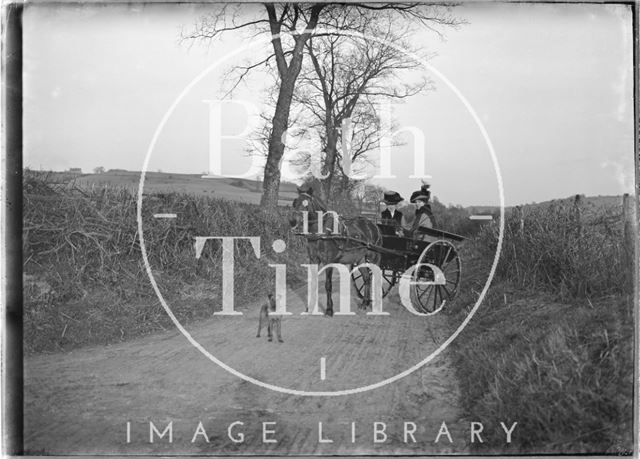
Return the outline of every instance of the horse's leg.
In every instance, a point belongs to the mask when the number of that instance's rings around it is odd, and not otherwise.
[[[316,255],[317,250],[316,249],[315,244],[313,247],[313,251],[311,244],[308,244],[308,252],[310,264],[316,264],[319,268],[321,265],[321,260]],[[305,313],[309,313],[309,305],[308,300],[305,305]],[[317,290],[316,292],[316,296],[318,294]],[[310,285],[307,287],[310,288]]]
[[[327,267],[325,271],[325,280],[326,302],[326,306],[325,315],[333,316],[332,288],[332,279],[333,267]]]
[[[380,267],[381,257],[379,253],[374,252],[370,252],[367,256],[367,260],[371,263],[379,267]],[[373,291],[372,287],[373,273],[369,272],[370,273],[367,284],[369,289],[369,305],[373,305]],[[380,285],[374,286],[378,289],[382,289],[382,285],[384,284],[384,280],[380,279],[382,281]]]
[[[369,268],[359,268],[362,275],[364,284],[364,288],[362,301],[360,309],[367,310],[371,302],[371,279],[372,277]]]

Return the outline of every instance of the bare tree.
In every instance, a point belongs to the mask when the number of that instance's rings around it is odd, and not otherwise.
[[[304,45],[317,25],[321,11],[325,8],[327,4],[282,4],[268,3],[264,5],[267,16],[238,22],[239,5],[225,5],[216,13],[203,17],[193,33],[185,38],[198,39],[210,39],[224,32],[251,27],[257,27],[260,33],[266,27],[272,38],[271,40],[273,52],[259,61],[244,67],[238,82],[253,69],[275,60],[279,81],[279,87],[268,145],[268,154],[265,167],[261,203],[265,208],[273,208],[277,207],[280,178],[280,167],[285,147],[282,139],[288,127],[290,107],[297,78],[302,65]],[[292,37],[292,43],[282,38],[285,33]]]
[[[420,70],[422,63],[412,56],[427,59],[426,50],[414,46],[411,42],[416,26],[414,21],[398,21],[398,12],[390,9],[374,10],[363,9],[330,10],[324,16],[324,22],[330,24],[327,31],[315,33],[305,44],[309,58],[302,70],[294,96],[294,102],[307,116],[299,116],[301,124],[297,132],[304,134],[314,130],[318,135],[320,145],[315,155],[322,154],[322,191],[326,200],[341,199],[347,191],[354,188],[348,183],[354,167],[370,164],[367,153],[378,146],[382,136],[389,136],[397,127],[391,118],[382,123],[376,107],[383,102],[404,99],[433,87]],[[423,18],[427,17],[424,8],[433,11],[429,18],[440,18],[436,21],[439,26],[457,26],[461,21],[436,11],[441,7],[423,7]],[[307,171],[319,159],[312,153],[302,152],[294,162]],[[392,139],[393,144],[398,145],[399,141]]]
[[[301,75],[295,98],[311,115],[312,125],[323,129],[322,139],[324,156],[322,170],[324,178],[323,185],[325,197],[330,198],[335,176],[339,174],[345,186],[353,165],[368,152],[377,146],[381,136],[389,133],[383,131],[376,108],[377,104],[390,99],[402,99],[417,94],[428,87],[427,79],[423,77],[412,83],[408,73],[421,67],[421,63],[398,50],[406,50],[416,54],[417,50],[409,42],[412,30],[409,24],[405,23],[398,26],[394,20],[394,11],[343,10],[332,11],[329,18],[336,33],[322,34],[307,41],[306,46],[311,63]],[[348,137],[349,151],[341,151],[339,141]],[[344,34],[340,31],[354,29],[358,35]],[[345,132],[347,126],[353,126],[352,130]]]
[[[419,21],[430,27],[435,24],[450,21],[445,8],[435,9],[426,4],[414,3],[335,4],[327,3],[286,3],[282,4],[268,3],[263,5],[264,12],[251,18],[242,13],[243,4],[224,5],[210,15],[203,16],[196,25],[192,33],[182,35],[183,39],[208,41],[223,33],[245,29],[253,31],[254,36],[263,33],[271,34],[272,51],[269,55],[249,64],[236,67],[239,74],[235,86],[252,70],[261,67],[275,65],[278,77],[275,105],[268,137],[268,153],[264,172],[263,189],[261,204],[265,209],[273,208],[277,205],[280,180],[280,170],[285,148],[283,137],[289,126],[290,112],[297,80],[301,71],[307,43],[318,26],[333,26],[334,12],[344,10],[352,10],[356,13],[348,19],[357,22],[358,15],[363,15],[367,12],[393,12],[398,19],[410,19]],[[342,26],[353,27],[351,23],[345,22]]]

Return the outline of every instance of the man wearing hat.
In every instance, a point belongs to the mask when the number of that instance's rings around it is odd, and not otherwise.
[[[386,209],[381,212],[382,223],[390,227],[389,229],[383,229],[383,234],[395,235],[398,231],[394,228],[399,228],[403,222],[403,213],[397,210],[397,206],[403,199],[400,194],[394,191],[384,192],[384,204],[386,205]]]

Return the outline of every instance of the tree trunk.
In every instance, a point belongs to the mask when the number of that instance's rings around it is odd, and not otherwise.
[[[326,119],[332,120],[325,124],[327,143],[323,174],[329,174],[324,181],[325,198],[329,203],[331,194],[335,181],[337,157],[337,148],[338,142],[342,140],[342,136],[347,135],[344,131],[343,121],[351,117],[353,108],[346,110],[343,117],[340,117],[334,120],[331,115],[331,105],[327,109]],[[347,151],[343,151],[343,166],[344,164],[344,155],[350,155],[351,153]],[[355,104],[358,99],[358,95],[351,100]],[[336,129],[339,126],[342,128],[339,136]]]
[[[324,198],[328,204],[331,200],[331,192],[333,184],[333,179],[335,174],[335,170],[337,150],[337,135],[332,125],[326,128],[327,143],[326,144],[325,159],[322,173],[327,176],[323,181],[323,186]]]
[[[268,144],[268,154],[264,172],[263,193],[260,205],[267,210],[275,210],[277,206],[281,174],[280,170],[285,148],[282,138],[288,127],[290,109],[296,82],[302,66],[304,45],[310,36],[310,32],[316,27],[320,13],[325,5],[316,3],[311,9],[310,18],[306,28],[307,32],[294,37],[295,43],[289,64],[287,65],[280,37],[281,23],[277,21],[274,4],[265,4],[269,16],[271,31],[273,37],[272,41],[281,81],[276,107],[272,123],[273,125]]]
[[[280,86],[278,98],[274,115],[272,122],[272,130],[269,138],[267,159],[265,167],[263,185],[263,192],[260,205],[266,209],[272,210],[276,208],[278,203],[278,198],[281,175],[280,169],[285,147],[282,138],[287,129],[291,102],[295,85],[295,78],[297,74],[292,79],[288,73],[286,80],[284,77]]]

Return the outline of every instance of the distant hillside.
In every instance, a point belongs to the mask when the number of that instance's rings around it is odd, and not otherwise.
[[[616,207],[622,204],[622,195],[612,196],[586,196],[582,195],[583,205],[597,209],[606,209]],[[568,203],[573,203],[575,199],[575,195],[565,198],[551,200],[538,203],[530,203],[519,205],[525,212],[529,208],[534,208],[544,207],[563,202]],[[464,208],[472,214],[498,214],[500,208],[497,206],[469,206]],[[505,210],[508,211],[518,206],[505,206]]]
[[[145,182],[145,193],[166,193],[177,192],[198,195],[205,195],[235,201],[255,204],[259,204],[262,191],[262,183],[255,180],[222,177],[208,178],[202,178],[202,174],[185,174],[162,172],[147,172]],[[40,172],[49,175],[50,180],[60,183],[74,184],[78,186],[106,186],[123,187],[129,189],[137,189],[141,172],[112,169],[100,174],[82,174],[66,172]],[[621,205],[622,196],[583,196],[584,204],[595,209],[615,207]],[[280,188],[279,205],[289,205],[297,195],[297,184],[282,181]],[[465,210],[474,215],[499,214],[499,206],[466,206]],[[575,195],[570,197],[536,203],[522,204],[521,206],[525,212],[527,208],[545,206],[564,201],[573,202]],[[508,211],[517,206],[506,206],[504,210]],[[378,213],[376,208],[371,214]]]
[[[202,178],[202,174],[185,174],[158,172],[147,172],[145,178],[145,193],[170,193],[174,192],[210,196],[223,199],[255,204],[259,204],[262,191],[262,183],[254,180],[221,177],[209,178]],[[110,170],[100,174],[72,174],[65,172],[50,172],[42,174],[50,174],[50,178],[56,182],[72,184],[82,187],[99,187],[108,186],[135,190],[139,186],[140,172],[119,170]],[[296,185],[292,183],[282,182],[280,188],[280,205],[290,205],[291,201],[297,196]]]
[[[622,195],[614,196],[590,196],[580,195],[582,200],[582,205],[584,206],[593,208],[593,210],[603,210],[617,207],[622,205]],[[566,198],[546,201],[539,203],[525,204],[521,206],[525,213],[528,208],[535,207],[539,208],[561,203],[572,204],[575,202],[575,195]]]

